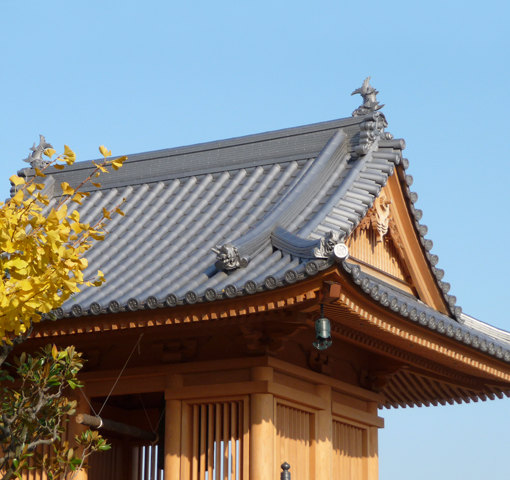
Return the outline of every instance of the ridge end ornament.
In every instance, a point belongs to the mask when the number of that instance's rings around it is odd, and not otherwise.
[[[318,246],[314,248],[313,254],[315,258],[329,258],[332,254],[336,245],[341,242],[345,235],[343,232],[337,232],[330,230],[321,238]]]
[[[32,168],[37,168],[41,169],[45,167],[52,162],[48,160],[44,160],[42,156],[45,150],[49,148],[54,148],[51,144],[47,143],[43,135],[39,135],[40,139],[39,144],[36,148],[35,141],[30,150],[33,152],[25,159],[22,161],[29,163]]]
[[[218,270],[227,271],[234,270],[238,268],[244,268],[249,264],[249,259],[241,256],[237,248],[228,242],[227,244],[223,245],[217,245],[210,249],[217,255],[217,261],[215,262],[215,266]]]
[[[379,105],[376,96],[379,92],[369,84],[371,77],[367,77],[364,81],[361,87],[353,91],[351,95],[360,94],[363,99],[363,104],[355,110],[353,111],[352,116],[363,116],[368,114],[379,110],[385,106],[383,105]]]
[[[331,230],[320,239],[320,243],[318,247],[314,248],[314,256],[317,258],[323,258],[327,259],[333,257],[337,262],[341,262],[347,259],[348,255],[349,255],[348,248],[343,242],[345,236],[345,232],[336,232]]]

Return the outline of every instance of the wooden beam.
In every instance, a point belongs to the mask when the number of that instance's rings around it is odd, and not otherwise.
[[[97,430],[100,429],[104,429],[113,432],[122,434],[136,439],[145,440],[153,443],[158,441],[159,436],[155,433],[122,423],[85,414],[79,414],[75,416],[76,423],[88,426]]]
[[[379,428],[384,428],[384,419],[380,417],[376,414],[364,412],[358,409],[353,408],[333,401],[332,406],[332,415],[340,417],[353,420],[366,425],[373,426]]]

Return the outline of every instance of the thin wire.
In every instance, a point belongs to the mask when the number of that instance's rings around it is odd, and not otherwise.
[[[160,417],[156,426],[156,430],[158,430],[158,428],[164,415],[165,415],[165,410],[164,408],[160,416]]]
[[[92,411],[97,418],[98,416],[95,411],[87,396],[85,394],[81,388],[80,387],[80,391],[83,396],[87,402]]]
[[[142,333],[139,338],[134,347],[119,375],[105,401],[99,412],[100,413],[95,416],[100,416],[101,413],[104,408],[114,389],[120,379],[132,356],[140,342],[142,337],[143,337],[143,333]]]
[[[142,404],[143,409],[145,413],[147,419],[152,432],[155,432],[155,430],[153,429],[151,421],[148,414],[141,396],[138,393],[138,396]]]

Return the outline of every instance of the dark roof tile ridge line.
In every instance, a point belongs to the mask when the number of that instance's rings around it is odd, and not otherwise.
[[[510,364],[510,342],[499,341],[471,327],[460,325],[456,320],[441,313],[416,299],[416,307],[408,304],[414,301],[403,295],[399,297],[397,288],[389,285],[362,272],[361,268],[357,265],[343,261],[342,266],[347,273],[351,275],[354,284],[358,285],[364,293],[388,309],[406,319],[419,324],[444,336],[452,338],[476,350],[478,349]]]
[[[402,162],[402,169],[397,169],[398,176],[403,186],[403,190],[409,206],[415,220],[414,225],[432,272],[449,308],[452,315],[456,318],[459,323],[463,323],[462,316],[462,307],[458,306],[456,297],[448,293],[451,287],[449,283],[442,281],[445,273],[443,269],[436,268],[439,258],[437,255],[429,253],[433,246],[433,241],[424,237],[428,232],[427,226],[419,223],[423,215],[422,210],[414,208],[414,204],[418,201],[418,194],[410,191],[410,187],[413,183],[413,177],[405,172],[409,167],[409,160],[405,157]]]
[[[290,285],[315,275],[333,265],[334,259],[316,259],[300,264],[295,268],[289,268],[281,278],[277,278],[272,275],[267,276],[263,282],[258,284],[252,279],[246,280],[244,288],[239,288],[234,284],[228,284],[219,292],[214,288],[207,288],[202,295],[192,290],[188,292],[180,298],[173,293],[169,293],[163,302],[153,296],[149,296],[144,302],[134,298],[130,298],[123,304],[116,300],[111,300],[107,306],[103,306],[97,302],[92,302],[87,308],[77,303],[67,310],[61,307],[52,310],[52,314],[58,319],[95,315],[107,314],[148,309],[165,308],[202,303],[234,298],[275,289]],[[47,314],[43,314],[43,321],[50,318]]]
[[[313,197],[316,193],[316,185],[327,172],[328,168],[332,162],[345,162],[345,155],[348,141],[348,137],[343,130],[339,129],[333,135],[310,167],[296,184],[290,189],[285,194],[262,219],[235,241],[230,243],[237,248],[241,257],[249,258],[268,242],[270,243],[270,235],[276,226],[285,227],[292,219],[295,211],[299,211],[301,204],[309,201],[308,197]],[[337,154],[346,150],[342,155]]]
[[[288,138],[305,134],[336,129],[361,123],[365,117],[348,117],[338,119],[293,127],[286,128],[218,140],[211,141],[144,152],[140,152],[120,155],[116,155],[111,158],[115,158],[125,155],[129,157],[126,165],[134,163],[153,160],[164,157],[170,157],[194,153],[210,151],[248,144],[259,143],[280,138]],[[95,158],[74,163],[72,166],[66,167],[66,171],[76,171],[89,169],[93,166],[92,162],[99,162],[103,160],[102,158]],[[18,170],[18,175],[26,177],[33,175],[33,169],[29,167]],[[56,170],[47,173],[49,175],[58,175],[61,171]],[[132,157],[150,155],[150,158],[143,158],[137,159]],[[269,137],[258,140],[253,139],[262,136],[267,136]],[[291,133],[298,130],[304,130],[299,132]],[[274,134],[274,138],[270,136]]]

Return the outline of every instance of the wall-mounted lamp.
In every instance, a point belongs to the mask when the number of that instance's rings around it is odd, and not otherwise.
[[[321,303],[321,316],[315,323],[316,342],[313,343],[314,347],[320,350],[324,350],[328,348],[332,344],[331,333],[331,327],[329,319],[324,317],[324,307]]]

